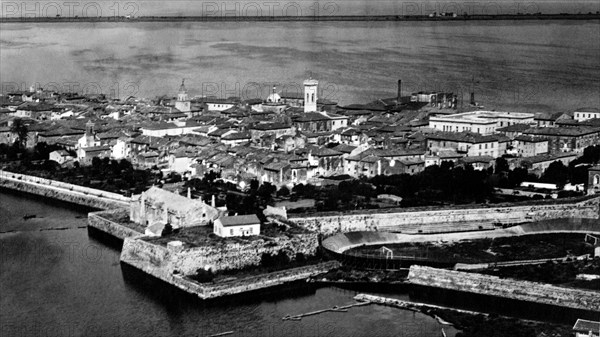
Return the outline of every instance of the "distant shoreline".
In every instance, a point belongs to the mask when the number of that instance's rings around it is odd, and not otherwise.
[[[0,17],[0,23],[54,23],[77,22],[88,22],[92,23],[99,22],[304,22],[327,21],[337,22],[350,21],[364,22],[373,21],[483,21],[490,20],[494,21],[507,20],[600,20],[600,13],[576,14],[513,14],[491,15],[443,16],[433,16],[423,15],[413,16],[391,15],[363,16],[364,15],[332,16],[143,16],[131,18],[120,16],[94,17]]]

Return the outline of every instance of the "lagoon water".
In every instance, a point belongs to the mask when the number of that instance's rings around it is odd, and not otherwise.
[[[371,22],[284,22],[168,23],[160,22],[138,23],[13,23],[0,25],[0,67],[2,92],[27,88],[32,84],[64,91],[102,92],[112,97],[175,95],[183,77],[191,95],[240,96],[244,98],[266,97],[275,83],[279,90],[299,92],[302,80],[311,76],[320,81],[320,96],[343,104],[360,103],[396,95],[396,81],[402,78],[404,95],[421,90],[453,91],[466,100],[473,86],[478,101],[487,108],[535,112],[540,111],[555,112],[600,105],[600,23],[596,21],[556,21]]]
[[[303,291],[294,288],[282,293],[255,299],[207,305],[189,296],[171,292],[167,287],[131,278],[119,264],[119,250],[89,236],[86,228],[86,211],[66,204],[0,191],[0,336],[206,336],[227,331],[235,331],[231,336],[287,336],[291,337],[330,336],[439,336],[442,327],[434,319],[419,313],[375,305],[352,308],[346,313],[328,313],[305,318],[300,321],[281,321],[283,316],[352,303],[355,292],[333,288]],[[35,219],[23,220],[24,215],[36,215]],[[450,337],[457,331],[444,327]],[[407,299],[407,294],[392,295]]]

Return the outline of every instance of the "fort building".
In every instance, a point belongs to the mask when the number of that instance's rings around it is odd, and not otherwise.
[[[160,235],[164,226],[168,223],[174,228],[198,226],[206,225],[215,220],[219,217],[219,212],[216,208],[209,205],[198,199],[191,199],[162,189],[157,187],[152,187],[139,195],[133,196],[130,206],[130,221],[146,226],[148,234]]]

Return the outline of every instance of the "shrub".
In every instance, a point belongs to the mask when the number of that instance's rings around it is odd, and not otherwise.
[[[172,232],[173,234],[173,229],[172,225],[169,224],[171,223],[166,223],[162,231],[161,236],[166,236],[171,234]]]

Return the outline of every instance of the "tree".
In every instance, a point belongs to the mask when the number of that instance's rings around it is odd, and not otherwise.
[[[166,223],[161,233],[161,236],[166,236],[172,233],[173,232],[173,228],[171,224],[170,223]]]
[[[273,199],[272,195],[276,192],[277,188],[273,185],[267,182],[266,182],[261,185],[260,186],[257,191],[257,194],[261,199],[263,203],[267,204],[271,203]]]
[[[13,122],[13,123],[10,128],[11,133],[15,133],[17,137],[17,141],[21,149],[25,147],[27,142],[28,134],[28,127],[21,118],[16,118]]]
[[[93,157],[92,160],[92,167],[95,169],[100,170],[102,165],[102,160],[98,157]]]
[[[509,167],[508,163],[506,159],[501,157],[497,157],[495,161],[495,174],[499,174],[502,172],[507,172],[509,171]]]
[[[556,184],[562,186],[568,181],[569,173],[569,169],[560,161],[553,161],[549,166],[544,172],[541,178],[541,182],[552,183]]]
[[[283,197],[289,196],[290,193],[289,188],[285,187],[287,186],[283,186],[278,190],[277,194],[278,196]]]

